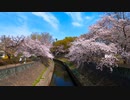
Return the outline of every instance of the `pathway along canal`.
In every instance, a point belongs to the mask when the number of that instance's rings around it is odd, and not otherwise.
[[[80,86],[81,84],[76,82],[79,80],[74,81],[76,80],[73,79],[76,77],[72,76],[72,72],[70,75],[70,71],[69,73],[67,68],[65,67],[68,67],[63,64],[62,63],[62,62],[55,60],[54,59],[55,65],[55,67],[52,79],[50,85],[51,86]]]

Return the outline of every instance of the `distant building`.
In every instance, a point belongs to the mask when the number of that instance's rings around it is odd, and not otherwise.
[[[4,51],[0,51],[0,58],[3,58],[5,56],[5,52]]]
[[[0,51],[0,58],[4,59],[8,59],[8,56],[6,55],[4,51]]]

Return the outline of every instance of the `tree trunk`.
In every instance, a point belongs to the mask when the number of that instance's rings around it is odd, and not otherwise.
[[[125,58],[123,62],[125,65],[127,63]]]
[[[11,58],[10,54],[7,54],[9,61]]]

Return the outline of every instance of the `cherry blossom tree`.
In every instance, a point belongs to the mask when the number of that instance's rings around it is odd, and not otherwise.
[[[52,36],[48,33],[47,32],[41,33],[42,34],[35,32],[37,33],[33,33],[30,35],[31,39],[35,40],[39,40],[42,44],[47,46],[52,47],[52,42],[54,41]]]
[[[71,41],[72,42],[77,38],[75,37],[66,37],[62,40],[55,41],[53,44],[53,48],[52,46],[51,50],[55,57],[60,57],[58,56],[63,57],[65,57],[63,56],[69,52],[68,49],[71,45]]]
[[[70,61],[77,63],[77,67],[80,67],[81,64],[85,62],[92,62],[96,63],[97,66],[95,67],[98,69],[103,70],[104,67],[106,67],[110,68],[110,71],[113,71],[113,67],[118,67],[117,61],[118,63],[119,59],[115,56],[118,55],[119,55],[126,60],[129,60],[130,58],[130,53],[128,49],[130,40],[130,20],[126,19],[115,19],[114,16],[107,16],[109,15],[101,17],[101,20],[97,21],[96,24],[93,25],[89,27],[89,31],[90,30],[88,35],[81,36],[75,41],[74,41],[72,45],[69,49],[69,54],[65,56],[68,57],[69,57]]]
[[[124,51],[125,52],[129,53],[130,47],[130,20],[126,18],[121,19],[121,18],[118,19],[114,18],[114,14],[113,16],[105,16],[95,24],[91,26],[90,27],[90,31],[97,36],[97,40],[99,40],[103,42],[107,42],[108,44],[110,43],[114,43],[118,44],[119,55],[122,55],[122,56],[124,59],[125,62],[130,56],[129,57],[127,56],[123,56],[124,53],[125,55]]]
[[[118,66],[116,62],[119,60],[114,56],[117,54],[117,49],[115,44],[113,43],[112,43],[108,45],[107,45],[104,43],[95,42],[95,39],[93,38],[86,40],[83,38],[81,38],[79,39],[78,40],[73,42],[73,45],[69,48],[69,52],[70,51],[68,55],[65,56],[68,57],[69,57],[70,61],[72,61],[76,63],[77,64],[77,68],[80,67],[81,64],[85,62],[93,62],[97,64],[97,67],[95,68],[102,70],[104,66],[105,68],[105,66],[109,68],[110,68],[111,72],[113,67],[117,67]],[[110,56],[109,57],[105,57],[106,54]]]
[[[10,37],[12,36],[6,36],[4,35],[0,37],[1,42],[1,46],[0,50],[4,51],[7,55],[10,60],[11,56],[12,55],[15,53],[17,49],[23,41],[24,40],[24,36],[19,36],[13,37],[15,36]]]
[[[15,56],[17,56],[17,54],[21,53],[24,55],[22,56],[29,57],[33,55],[36,55],[38,58],[38,56],[42,57],[53,58],[53,56],[50,52],[50,48],[49,48],[41,43],[39,40],[34,40],[28,37],[29,38],[25,38],[23,43],[22,43],[20,47],[19,45],[19,47],[15,53]]]
[[[130,12],[106,12],[107,15],[111,16],[115,15],[114,18],[118,20],[121,19],[130,19]]]

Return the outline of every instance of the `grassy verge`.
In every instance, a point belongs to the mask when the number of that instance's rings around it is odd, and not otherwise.
[[[49,67],[45,67],[45,68],[39,76],[33,83],[33,84],[31,85],[36,86],[37,82],[38,84],[41,78],[42,80],[42,77],[45,72],[48,68]]]
[[[70,69],[77,78],[78,76],[79,78],[80,74],[77,69],[75,64],[71,62],[66,58],[60,58],[58,59],[64,62],[68,65]]]
[[[64,62],[68,65],[70,69],[75,69],[77,67],[75,65],[66,58],[57,58],[60,60]]]

